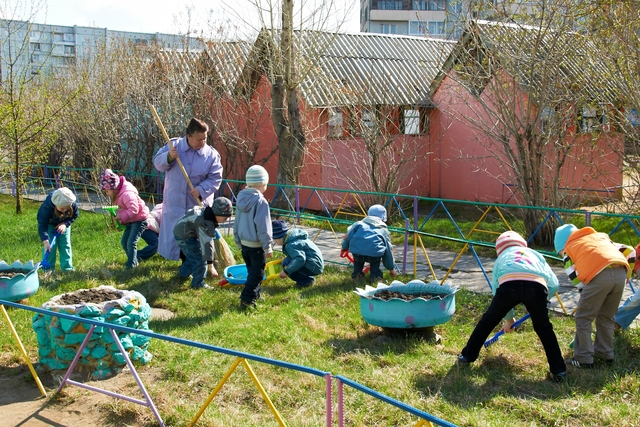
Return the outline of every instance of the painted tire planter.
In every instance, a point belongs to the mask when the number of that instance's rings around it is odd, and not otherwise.
[[[379,283],[376,288],[367,285],[364,289],[357,288],[354,292],[360,296],[360,309],[362,317],[367,323],[384,328],[408,330],[428,328],[448,322],[455,312],[455,294],[459,288],[446,283],[441,285],[436,280],[428,284],[419,280],[414,280],[405,284],[399,281],[394,281],[389,285]],[[376,295],[383,291],[402,294],[410,297],[384,299]]]
[[[75,315],[79,317],[142,330],[148,330],[148,320],[151,314],[151,309],[144,296],[137,292],[128,290],[119,290],[110,286],[100,286],[92,289],[81,289],[77,291],[56,296],[43,304],[41,308],[55,312]],[[81,322],[38,313],[32,318],[32,326],[36,334],[39,347],[39,365],[52,371],[68,369],[89,330],[91,325]],[[78,362],[82,369],[88,371],[94,379],[108,378],[120,372],[127,363],[107,328],[97,326],[94,331]],[[133,361],[138,361],[144,364],[152,360],[152,355],[147,351],[151,338],[138,334],[116,331],[118,337],[129,358]],[[95,293],[112,298],[101,302],[87,302],[86,296]],[[74,304],[67,301],[79,301]]]
[[[19,260],[9,265],[5,261],[0,261],[0,299],[8,301],[15,302],[25,299],[34,294],[39,288],[39,278],[37,272],[40,265],[39,263],[34,264],[31,260],[23,265]]]

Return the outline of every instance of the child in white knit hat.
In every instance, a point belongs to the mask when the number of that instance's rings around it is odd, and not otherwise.
[[[236,244],[241,251],[243,259],[247,268],[247,277],[244,288],[240,296],[241,302],[240,307],[241,311],[254,306],[260,295],[260,286],[265,273],[266,258],[272,258],[272,228],[269,203],[262,194],[266,191],[269,180],[269,175],[263,166],[253,165],[246,171],[246,187],[238,193],[236,204],[236,215],[234,221],[234,239]]]
[[[37,213],[38,233],[43,245],[45,252],[50,252],[47,261],[51,269],[55,269],[56,259],[56,251],[60,253],[60,268],[65,271],[70,271],[74,270],[72,259],[72,253],[70,233],[72,223],[78,218],[79,212],[74,193],[68,187],[62,187],[50,193],[49,193],[41,205]],[[52,250],[52,242],[54,235],[56,237],[55,246]]]
[[[496,242],[496,252],[498,256],[494,264],[491,287],[494,297],[489,307],[478,323],[458,358],[458,364],[466,365],[476,360],[486,339],[504,317],[506,321],[502,329],[506,332],[510,332],[515,321],[513,309],[517,304],[523,304],[529,313],[535,330],[545,350],[550,370],[550,380],[561,383],[566,375],[566,368],[553,327],[549,319],[547,305],[548,299],[557,292],[559,285],[557,277],[541,254],[527,247],[527,242],[515,231],[507,231],[499,236]]]

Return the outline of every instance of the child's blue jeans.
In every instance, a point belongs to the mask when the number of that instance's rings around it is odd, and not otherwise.
[[[296,282],[296,286],[301,287],[305,287],[309,286],[315,282],[312,272],[303,266],[298,270],[294,272],[288,273],[288,277]],[[282,268],[290,264],[292,260],[288,256],[282,260]]]
[[[622,306],[620,306],[614,318],[617,324],[621,326],[621,328],[626,330],[637,316],[640,314],[640,291],[637,291],[626,300]]]
[[[127,261],[125,266],[126,270],[132,268],[138,265],[138,261],[137,244],[142,234],[147,229],[147,220],[127,223],[121,239],[121,245],[127,256]]]
[[[199,240],[195,238],[191,238],[187,239],[176,239],[178,245],[186,258],[178,271],[181,278],[186,278],[190,275],[192,276],[191,287],[195,289],[203,287],[207,269],[206,262],[202,257]]]
[[[147,260],[157,253],[158,243],[158,234],[150,229],[145,229],[141,236],[142,240],[146,242],[147,246],[137,252],[137,260],[142,261]]]

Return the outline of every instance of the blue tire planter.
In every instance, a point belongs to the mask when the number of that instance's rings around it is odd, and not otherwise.
[[[354,292],[360,296],[360,309],[362,317],[367,323],[397,332],[398,331],[424,330],[448,322],[455,312],[455,294],[459,288],[446,284],[441,285],[436,280],[428,284],[419,280],[414,280],[405,284],[399,281],[393,281],[389,286],[379,282],[376,288],[367,285],[364,289],[357,288]],[[396,298],[384,299],[376,295],[383,291],[395,292],[405,295],[405,298]]]
[[[39,288],[39,278],[37,273],[40,263],[35,263],[32,261],[23,264],[19,261],[9,264],[0,260],[0,299],[8,301],[15,302],[25,299],[34,294]]]

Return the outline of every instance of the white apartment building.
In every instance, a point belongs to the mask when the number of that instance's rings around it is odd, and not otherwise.
[[[156,43],[168,49],[202,51],[202,45],[199,39],[176,35],[157,33],[142,33],[110,30],[106,28],[71,26],[62,26],[46,24],[32,23],[28,21],[6,20],[0,20],[0,79],[5,82],[12,67],[14,76],[43,73],[66,67],[75,63],[76,60],[97,51],[97,47],[111,44],[123,40],[134,44],[145,45]]]

